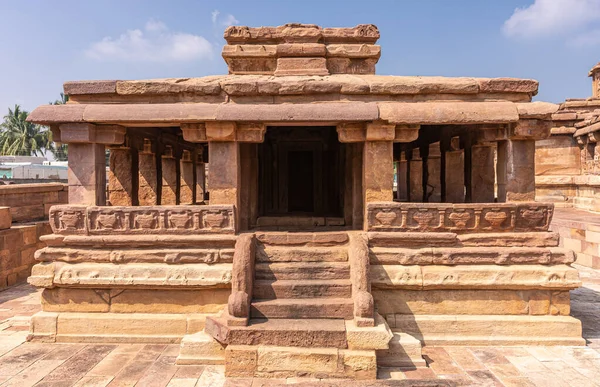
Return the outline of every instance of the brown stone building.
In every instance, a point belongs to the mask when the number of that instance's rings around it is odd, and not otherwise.
[[[54,206],[49,214],[54,234],[44,237],[49,246],[37,252],[38,263],[29,282],[44,288],[43,311],[33,317],[31,339],[56,341],[182,342],[179,363],[225,363],[227,376],[295,376],[375,378],[377,366],[425,367],[420,351],[422,344],[497,345],[509,344],[583,345],[580,322],[569,316],[569,290],[580,286],[572,252],[558,247],[558,235],[548,231],[554,205],[535,202],[534,141],[549,137],[555,105],[530,102],[539,85],[533,80],[510,79],[377,76],[374,69],[380,55],[379,32],[373,24],[339,29],[293,24],[277,27],[229,27],[223,52],[230,75],[180,79],[66,82],[67,105],[38,107],[30,116],[31,121],[51,126],[56,139],[69,144],[69,206]],[[105,149],[111,150],[107,192],[104,162]],[[394,193],[394,162],[398,170],[397,189]]]

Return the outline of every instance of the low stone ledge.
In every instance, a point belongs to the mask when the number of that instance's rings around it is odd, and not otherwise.
[[[159,248],[157,247],[196,248],[230,248],[234,247],[237,237],[235,234],[210,234],[188,235],[161,235],[157,234],[147,235],[72,235],[50,234],[41,237],[40,239],[50,246],[65,246],[94,247],[126,247],[131,248],[146,247]]]
[[[514,290],[529,289],[574,289],[581,286],[578,271],[566,265],[543,266],[539,265],[509,265],[505,266],[487,265],[434,266],[400,265],[371,265],[371,283],[374,288],[421,289],[510,289]]]
[[[520,232],[516,233],[493,233],[471,234],[459,234],[458,238],[460,245],[467,247],[551,247],[555,247],[559,245],[559,235],[554,232]]]
[[[150,288],[176,288],[229,287],[231,282],[231,264],[224,263],[216,264],[209,264],[201,263],[172,265],[164,263],[130,263],[123,265],[108,263],[80,263],[74,264],[59,262],[37,264],[33,267],[32,274],[27,281],[33,285],[39,287],[51,288],[56,287],[127,287]]]
[[[66,95],[95,94],[111,94],[116,93],[118,80],[90,80],[88,81],[68,81],[64,83],[64,92]]]
[[[554,205],[546,203],[509,203],[455,204],[375,202],[367,204],[367,231],[398,232],[441,232],[466,233],[490,233],[524,231],[547,231],[552,218]]]
[[[423,247],[450,246],[457,246],[459,241],[456,233],[444,232],[435,233],[419,232],[407,232],[403,233],[397,232],[368,232],[367,235],[369,242],[369,246],[374,247],[399,247],[401,246],[414,248]]]
[[[370,251],[370,262],[374,265],[419,265],[423,266],[432,265],[527,265],[538,264],[545,265],[568,264],[575,262],[575,257],[572,251],[557,247],[542,248],[532,247],[441,247],[412,249],[408,248],[398,248],[372,247]]]

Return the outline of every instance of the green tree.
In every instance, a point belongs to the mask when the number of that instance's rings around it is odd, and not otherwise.
[[[48,129],[48,138],[50,145],[49,149],[52,154],[57,161],[68,161],[68,144],[60,144],[53,142],[52,136],[52,132]],[[69,96],[61,92],[60,95],[60,99],[55,100],[54,102],[50,102],[51,105],[61,105],[66,104],[69,100]]]
[[[38,125],[26,121],[27,117],[29,113],[21,109],[20,105],[15,105],[14,109],[8,108],[8,114],[4,116],[4,120],[0,126],[0,154],[5,155],[11,155],[34,156],[43,155],[45,150],[49,150],[51,146],[49,138],[49,130],[45,129]]]

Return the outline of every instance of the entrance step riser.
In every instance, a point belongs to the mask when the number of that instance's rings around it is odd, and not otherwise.
[[[325,330],[319,331],[272,331],[252,331],[232,330],[229,335],[229,342],[233,345],[249,345],[254,346],[261,345],[310,348],[315,347],[339,348],[342,349],[347,348],[346,331],[329,331]]]
[[[351,299],[338,302],[321,303],[318,299],[311,303],[293,302],[294,300],[281,303],[277,300],[258,302],[253,303],[251,307],[251,317],[258,318],[300,319],[303,318],[315,319],[320,318],[351,319],[353,316],[353,302]]]
[[[325,280],[350,279],[350,269],[348,265],[344,264],[339,264],[335,265],[334,263],[319,265],[315,263],[309,264],[287,264],[283,263],[273,264],[266,264],[262,263],[255,266],[255,279],[260,280]]]
[[[352,295],[352,289],[350,281],[344,281],[338,280],[339,283],[331,283],[332,281],[314,284],[291,281],[270,281],[255,281],[253,292],[253,297],[257,299],[294,298],[350,298]]]
[[[299,247],[303,246],[310,247],[320,247],[343,246],[348,244],[348,234],[344,232],[330,232],[308,233],[296,232],[292,233],[284,232],[257,232],[256,235],[258,242],[266,246]]]
[[[256,262],[348,262],[347,248],[325,247],[301,248],[285,247],[266,247],[262,246],[257,249],[256,258]]]

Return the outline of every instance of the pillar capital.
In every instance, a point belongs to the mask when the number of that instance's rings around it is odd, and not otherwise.
[[[509,138],[512,140],[541,140],[549,137],[550,135],[553,122],[549,120],[531,119],[520,119],[519,121],[512,125],[509,134]]]
[[[181,124],[184,140],[191,142],[229,141],[233,141],[253,143],[262,143],[264,140],[264,136],[267,126],[263,123],[239,123],[228,121],[208,121],[203,123],[187,123]]]
[[[124,143],[125,139],[126,128],[118,125],[98,125],[86,123],[65,123],[58,126],[60,133],[58,137],[62,143],[93,143],[111,145]]]
[[[350,143],[361,142],[365,141],[366,136],[365,123],[339,123],[336,128],[338,134],[338,138],[341,143]]]

